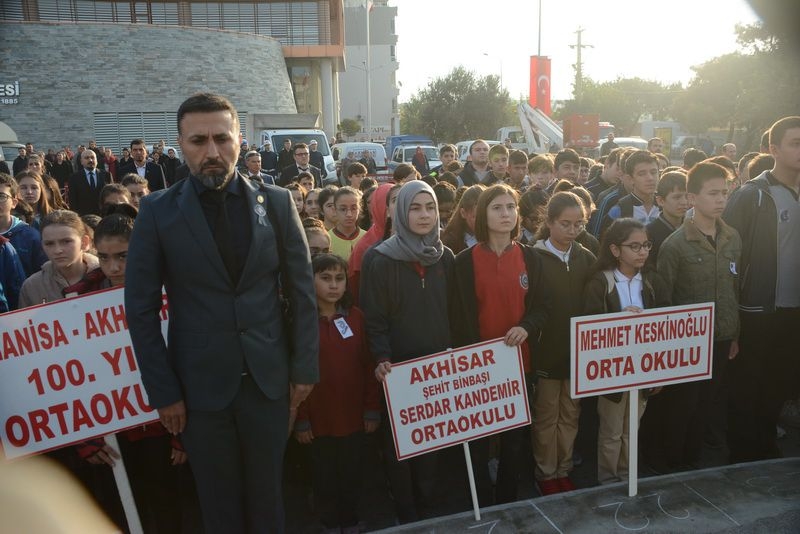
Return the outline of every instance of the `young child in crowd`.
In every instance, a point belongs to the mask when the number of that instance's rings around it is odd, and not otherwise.
[[[350,164],[347,168],[346,173],[347,185],[355,189],[360,189],[360,185],[362,181],[367,175],[367,168],[362,164],[357,162]]]
[[[306,217],[304,211],[306,191],[304,187],[297,182],[293,182],[284,187],[291,192],[292,197],[296,209],[301,218],[301,219]]]
[[[441,181],[432,187],[437,199],[439,210],[440,227],[444,229],[451,218],[455,205],[456,187],[450,183]]]
[[[331,239],[331,251],[348,261],[354,248],[365,232],[357,224],[359,216],[359,204],[361,196],[360,191],[349,186],[344,186],[337,190],[333,198],[336,215],[336,225],[328,232]]]
[[[18,199],[22,200],[32,207],[34,213],[31,226],[36,229],[40,228],[41,219],[48,214],[52,210],[45,192],[46,187],[40,174],[29,171],[19,172],[15,177],[19,186]]]
[[[519,203],[519,213],[521,225],[521,231],[518,241],[523,244],[533,245],[536,241],[536,235],[540,226],[546,215],[546,208],[549,196],[543,189],[531,187],[521,195]]]
[[[301,443],[311,445],[314,496],[317,513],[326,529],[332,529],[344,533],[358,533],[358,505],[361,487],[361,466],[365,450],[365,433],[372,433],[378,428],[380,420],[380,408],[377,382],[374,376],[374,363],[367,342],[364,317],[360,309],[350,305],[347,289],[347,262],[334,254],[320,254],[313,258],[312,263],[319,316],[320,338],[319,360],[320,380],[308,398],[299,406],[294,431],[295,438]]]
[[[315,188],[308,191],[305,200],[305,205],[304,210],[307,216],[311,218],[320,218],[320,213],[319,194],[321,190],[320,188]]]
[[[487,186],[497,183],[504,183],[507,177],[509,154],[508,149],[503,145],[496,145],[491,147],[489,154],[489,172],[481,183]]]
[[[545,224],[541,226],[535,248],[542,256],[543,278],[550,287],[553,304],[548,321],[537,344],[533,349],[533,367],[537,375],[536,392],[533,405],[535,422],[532,433],[533,449],[536,464],[535,478],[542,494],[546,495],[576,489],[568,475],[573,466],[573,447],[578,428],[580,402],[570,397],[570,318],[583,314],[583,287],[596,257],[576,241],[576,237],[584,230],[587,216],[583,202],[573,193],[565,191],[554,194],[549,200]]]
[[[459,200],[450,220],[442,233],[442,240],[445,245],[452,250],[455,255],[463,250],[472,246],[477,242],[474,236],[474,231],[476,212],[476,205],[479,197],[485,188],[483,185],[477,184],[466,189]]]
[[[339,187],[330,185],[321,189],[318,197],[318,201],[321,211],[321,217],[326,230],[332,230],[336,224],[337,214],[334,202],[334,196]]]
[[[453,253],[443,245],[439,237],[438,210],[434,193],[428,184],[414,179],[400,188],[393,217],[394,235],[367,251],[363,261],[360,293],[371,351],[378,363],[375,374],[381,382],[391,370],[391,364],[442,351],[452,347],[447,307],[447,275],[453,263]],[[389,480],[400,523],[415,521],[434,512],[438,454],[434,452],[400,462],[397,458],[390,432],[384,424],[384,455]]]
[[[530,183],[530,187],[540,189],[547,189],[554,180],[555,174],[555,169],[553,159],[547,155],[537,155],[530,159],[528,163],[528,175]]]
[[[319,254],[325,254],[330,253],[330,248],[331,242],[330,237],[321,220],[309,217],[303,220],[303,225],[310,253],[312,257]]]
[[[519,193],[521,194],[529,187],[529,181],[527,174],[528,159],[526,154],[519,150],[513,150],[509,153],[508,162],[508,168],[507,183]]]
[[[348,262],[349,268],[349,289],[353,297],[354,303],[358,304],[358,296],[362,263],[364,255],[368,249],[384,239],[388,218],[388,209],[389,193],[395,186],[387,183],[379,185],[372,194],[370,206],[372,224],[355,246]]]
[[[665,240],[659,253],[658,270],[671,290],[672,304],[677,305],[710,302],[715,302],[713,360],[713,377],[709,380],[679,384],[666,387],[663,393],[667,414],[661,425],[663,432],[662,439],[656,441],[661,447],[661,454],[655,453],[654,463],[668,470],[681,469],[696,463],[699,458],[707,427],[725,419],[725,380],[728,361],[737,356],[739,330],[738,285],[742,241],[737,231],[720,219],[727,203],[728,183],[728,171],[716,163],[700,162],[689,171],[687,182],[688,201],[693,207],[693,215]]]
[[[688,208],[686,188],[686,173],[677,171],[665,172],[660,178],[656,190],[656,201],[661,210],[659,217],[647,225],[646,229],[653,246],[648,258],[648,265],[655,268],[659,250],[664,240],[681,225]]]
[[[496,184],[485,190],[479,197],[475,227],[477,244],[456,256],[452,277],[449,307],[451,331],[454,346],[459,347],[501,337],[507,346],[520,347],[526,377],[531,373],[530,350],[526,339],[536,339],[547,319],[550,306],[546,283],[542,278],[542,259],[533,248],[516,243],[520,225],[516,191],[506,184]],[[488,466],[490,437],[470,442],[471,454],[479,501],[482,506],[516,501],[520,473],[522,469],[522,452],[529,426],[509,430],[491,439],[500,439],[499,466],[493,495]]]
[[[42,247],[41,233],[12,214],[12,210],[17,206],[19,190],[17,181],[9,175],[0,172],[0,198],[5,198],[5,201],[0,201],[0,236],[10,241],[16,251],[26,276],[30,276],[41,269],[42,265],[48,260]]]
[[[585,292],[584,315],[591,315],[624,311],[638,313],[645,309],[670,305],[669,291],[662,279],[656,272],[644,268],[652,243],[649,239],[643,224],[631,218],[619,218],[611,225],[604,236],[593,274],[586,284]],[[599,417],[599,428],[597,445],[598,479],[600,484],[624,481],[628,475],[629,443],[629,392],[599,396],[596,404]],[[638,415],[641,420],[647,403],[647,395],[643,391],[639,393]]]

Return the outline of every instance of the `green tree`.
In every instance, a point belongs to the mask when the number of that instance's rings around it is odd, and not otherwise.
[[[343,133],[348,137],[354,136],[361,131],[361,124],[356,120],[351,118],[347,118],[342,120],[338,126],[338,130]]]
[[[563,107],[558,110],[557,117],[563,118],[576,113],[598,113],[602,121],[608,121],[614,124],[618,132],[628,135],[644,115],[649,115],[655,120],[670,120],[674,98],[682,91],[680,84],[672,84],[666,85],[659,82],[634,78],[622,78],[609,82],[598,82],[584,77],[580,99],[567,101]]]
[[[514,103],[505,89],[501,89],[498,77],[493,75],[481,77],[459,65],[444,77],[433,80],[415,96],[401,106],[401,132],[427,135],[437,142],[456,142],[460,140],[479,138],[493,138],[498,128],[504,125],[516,123]]]
[[[797,104],[800,100],[800,62],[790,41],[791,35],[776,33],[761,23],[736,27],[737,41],[741,51],[717,57],[693,68],[695,75],[686,90],[675,102],[674,114],[690,131],[702,132],[712,127],[728,128],[728,140],[732,140],[736,129],[744,131],[744,148],[755,148],[762,133],[781,117],[797,114]]]

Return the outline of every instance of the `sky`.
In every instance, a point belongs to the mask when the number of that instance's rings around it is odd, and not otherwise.
[[[583,74],[597,81],[612,81],[619,77],[636,77],[664,82],[682,82],[685,86],[692,78],[692,66],[737,49],[734,28],[737,23],[754,23],[759,18],[744,0],[542,0],[541,54],[552,58],[551,95],[553,100],[571,99],[576,51],[568,46],[576,43],[576,30],[583,27],[583,43],[594,47],[582,49]],[[474,0],[389,0],[389,4],[398,8],[396,19],[399,101],[406,102],[433,79],[447,75],[455,66],[462,65],[480,75],[502,74],[502,84],[514,99],[528,94],[530,55],[537,55],[538,37],[538,0],[497,0],[491,3]]]

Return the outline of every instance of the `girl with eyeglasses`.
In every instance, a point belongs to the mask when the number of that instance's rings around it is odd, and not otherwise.
[[[604,235],[594,273],[586,284],[584,314],[589,315],[626,311],[636,313],[646,309],[670,305],[670,292],[662,278],[653,270],[645,269],[645,264],[652,246],[643,223],[631,218],[615,219]],[[629,446],[629,392],[599,396],[597,403],[599,426],[597,452],[598,469],[597,473],[600,484],[624,481],[628,474]],[[641,421],[650,392],[639,397],[638,416]]]
[[[542,335],[532,350],[532,362],[537,378],[533,407],[535,424],[532,433],[533,449],[536,466],[535,477],[541,493],[547,495],[576,489],[568,475],[573,467],[573,448],[578,429],[580,402],[570,397],[570,318],[583,314],[583,289],[596,256],[575,240],[584,229],[587,217],[585,206],[579,197],[573,193],[565,191],[556,193],[549,200],[544,224],[540,226],[534,248],[541,255],[544,283],[549,287],[553,304],[547,323],[542,329]]]

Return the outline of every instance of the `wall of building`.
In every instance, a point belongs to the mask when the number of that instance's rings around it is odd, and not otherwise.
[[[396,72],[399,65],[396,59],[395,48],[397,41],[394,26],[397,8],[386,5],[386,0],[377,0],[369,16],[370,65],[368,74],[366,69],[367,51],[367,35],[364,3],[357,1],[345,1],[345,44],[346,72],[339,72],[340,110],[340,119],[361,117],[362,126],[367,127],[367,100],[366,75],[370,75],[371,111],[370,121],[373,130],[358,137],[380,140],[393,133],[399,133],[399,116],[397,108],[397,98],[399,93],[396,80]]]
[[[135,119],[141,114],[142,134],[148,142],[163,138],[170,144],[175,144],[174,114],[183,100],[194,92],[207,91],[225,95],[233,102],[242,117],[254,113],[295,113],[296,109],[280,42],[269,37],[225,31],[185,27],[131,24],[0,22],[0,85],[20,81],[16,104],[0,104],[0,119],[13,128],[21,140],[34,142],[37,148],[54,148],[67,144],[73,147],[94,138],[103,145],[94,124],[108,125],[119,118],[127,130],[138,127]],[[253,139],[252,124],[242,125],[249,140]]]

